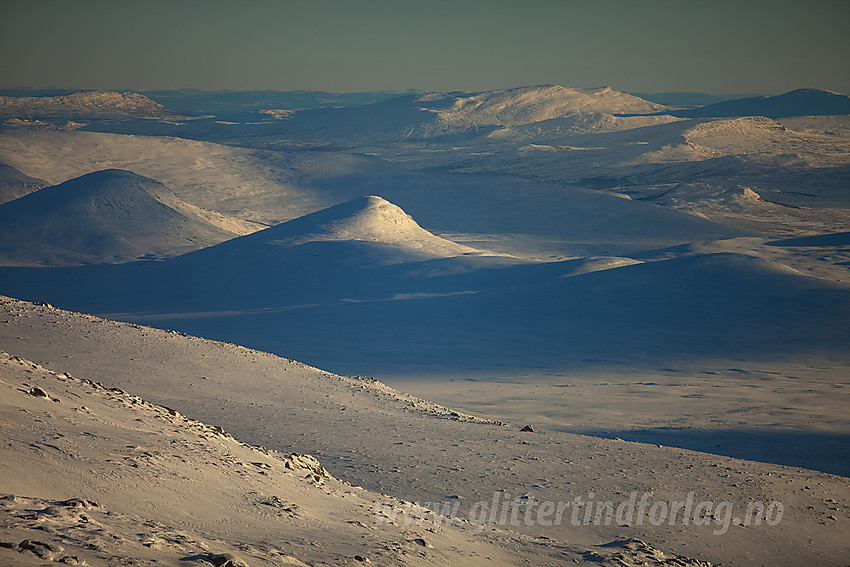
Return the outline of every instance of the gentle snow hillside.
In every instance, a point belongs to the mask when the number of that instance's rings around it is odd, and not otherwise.
[[[171,255],[214,244],[252,230],[246,223],[229,219],[181,201],[159,182],[122,170],[104,170],[79,177],[58,185],[40,190],[0,206],[0,261],[8,265],[55,265],[89,263],[107,263]]]
[[[7,202],[32,192],[43,188],[50,185],[44,181],[24,174],[15,168],[0,162],[0,204]]]
[[[0,420],[6,442],[0,450],[0,491],[17,495],[4,501],[0,540],[16,547],[25,539],[65,546],[64,554],[88,557],[112,554],[117,565],[132,557],[157,558],[169,565],[200,563],[206,554],[234,552],[252,565],[292,557],[310,564],[351,565],[354,553],[380,565],[482,564],[527,565],[703,565],[670,552],[720,564],[795,566],[816,555],[819,565],[843,565],[849,545],[833,531],[847,520],[848,479],[807,470],[734,459],[667,447],[560,433],[540,427],[531,432],[482,420],[403,394],[369,378],[337,376],[262,352],[3,298],[0,302],[0,348],[26,360],[2,357]],[[684,501],[691,492],[695,503],[728,501],[733,509],[669,522],[581,522],[585,508],[567,509],[559,526],[506,518],[502,526],[486,526],[478,537],[470,537],[465,522],[455,527],[406,524],[399,515],[390,526],[369,501],[404,508],[398,498],[436,507],[466,520],[477,502],[491,502],[497,490],[526,502],[627,501],[632,493],[652,492],[652,501]],[[738,523],[751,501],[781,501],[785,511],[778,525]],[[317,474],[313,460],[285,456],[294,452],[314,454],[328,474],[366,490]],[[244,442],[265,446],[271,453],[245,446],[224,435],[220,428]],[[60,503],[74,498],[98,502],[98,507]],[[27,558],[16,550],[0,547],[2,557]],[[49,399],[28,394],[35,386],[45,391]],[[144,402],[148,400],[172,408],[176,414]],[[639,538],[652,546],[625,542],[626,538]]]
[[[398,522],[375,523],[378,502],[404,503],[333,478],[314,457],[296,453],[284,454],[239,442],[218,425],[197,422],[170,408],[148,402],[135,395],[85,379],[53,371],[25,359],[0,352],[0,428],[5,442],[0,450],[0,564],[22,566],[51,564],[101,566],[145,565],[243,567],[294,565],[348,565],[365,562],[396,566],[413,565],[521,565],[533,560],[545,561],[558,549],[535,549],[529,538],[510,546],[502,544],[497,530],[488,529],[484,535],[474,535],[462,526],[442,525],[433,512],[423,508],[421,523],[408,525]],[[636,563],[657,550],[634,547],[629,555]],[[579,558],[583,550],[577,547],[568,553]]]

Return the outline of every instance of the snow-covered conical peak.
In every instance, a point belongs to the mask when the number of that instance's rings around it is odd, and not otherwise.
[[[381,197],[372,195],[355,199],[328,210],[340,215],[321,224],[321,227],[328,236],[338,240],[355,240],[393,242],[416,240],[433,235],[418,225],[414,219],[399,207]]]
[[[378,196],[370,195],[351,200],[290,221],[240,239],[240,246],[253,246],[253,242],[262,241],[279,246],[289,247],[317,241],[354,241],[386,244],[429,256],[447,257],[479,253],[476,249],[440,238],[418,225],[416,221],[398,206]]]

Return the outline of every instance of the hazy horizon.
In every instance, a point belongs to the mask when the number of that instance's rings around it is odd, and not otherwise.
[[[310,93],[324,93],[336,95],[351,95],[373,93],[389,93],[401,95],[406,94],[444,92],[489,92],[488,90],[434,89],[390,89],[335,91],[312,89],[234,89],[230,88],[214,89],[206,89],[191,87],[178,87],[163,89],[139,89],[119,88],[105,89],[86,87],[71,87],[56,85],[34,87],[25,85],[0,86],[0,96],[28,96],[28,91],[32,91],[32,96],[58,96],[80,92],[135,92],[143,94],[148,93],[208,93],[212,94],[225,93],[295,93],[299,92]],[[791,89],[777,93],[751,92],[735,92],[707,93],[703,91],[686,91],[680,90],[658,91],[631,91],[620,89],[613,85],[581,86],[562,84],[556,84],[561,87],[573,88],[595,89],[609,87],[616,91],[629,94],[666,95],[701,95],[724,99],[735,97],[774,96],[798,89]],[[555,85],[555,83],[534,85],[514,85],[503,88],[508,89]],[[797,87],[803,89],[807,87]]]
[[[340,93],[387,90],[476,91],[544,84],[586,88],[608,86],[623,92],[698,92],[710,94],[750,93],[777,94],[798,88],[815,88],[850,93],[850,42],[845,31],[850,20],[850,5],[842,1],[714,3],[709,6],[668,2],[553,2],[537,0],[519,5],[507,1],[415,4],[372,0],[358,4],[334,1],[217,3],[195,2],[114,3],[98,1],[71,3],[42,0],[27,2],[0,0],[0,45],[7,56],[0,60],[0,87],[153,91],[179,89],[222,90],[308,90]]]

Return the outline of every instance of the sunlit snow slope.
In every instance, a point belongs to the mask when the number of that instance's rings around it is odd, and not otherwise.
[[[6,264],[39,265],[53,265],[115,262],[171,255],[210,245],[251,231],[252,227],[241,221],[232,220],[181,201],[159,182],[122,170],[104,170],[73,179],[59,185],[39,190],[0,206],[0,261]]]

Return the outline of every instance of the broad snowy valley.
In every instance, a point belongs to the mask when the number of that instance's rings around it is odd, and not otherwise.
[[[319,94],[279,93],[270,108],[271,95],[91,92],[0,98],[0,426],[0,563],[115,565],[845,565],[850,549],[850,96],[812,89],[698,105],[663,103],[607,88],[585,89],[546,85],[483,92]]]

